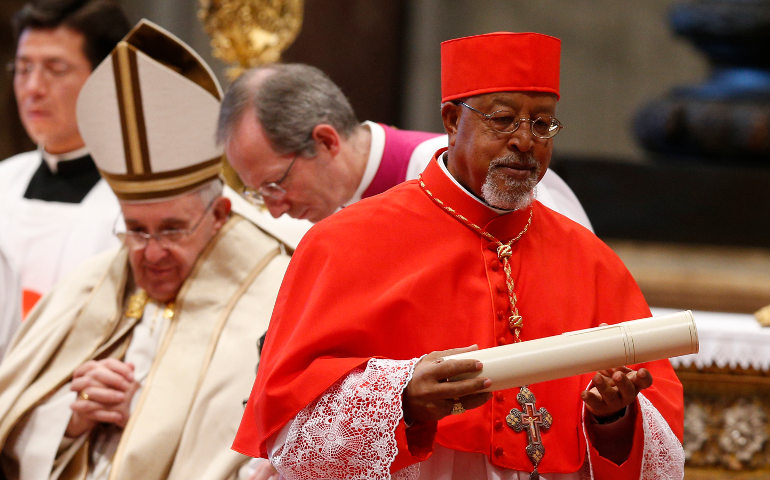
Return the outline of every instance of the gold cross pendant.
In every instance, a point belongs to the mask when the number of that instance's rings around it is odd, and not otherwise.
[[[553,419],[550,413],[544,408],[536,409],[536,400],[534,394],[525,386],[520,388],[520,391],[517,396],[517,400],[523,410],[511,409],[506,418],[506,424],[516,432],[526,431],[528,443],[526,450],[527,456],[534,465],[534,469],[530,476],[530,480],[536,480],[540,478],[537,467],[544,455],[545,451],[541,438],[541,430],[548,430],[552,424]]]

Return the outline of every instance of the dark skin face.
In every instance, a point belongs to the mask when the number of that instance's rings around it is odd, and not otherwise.
[[[463,106],[447,103],[442,106],[442,117],[449,139],[448,170],[461,185],[493,206],[499,206],[487,198],[489,191],[534,187],[542,178],[550,163],[553,139],[541,139],[532,135],[528,122],[523,122],[515,132],[506,134],[493,131],[482,116]],[[482,363],[473,359],[443,360],[446,356],[478,349],[474,346],[433,352],[425,356],[416,364],[412,377],[405,390],[403,407],[405,419],[411,422],[428,422],[437,421],[451,414],[456,404],[461,404],[464,409],[476,408],[487,402],[492,395],[484,390],[493,386],[490,380],[481,375],[459,381],[446,381],[454,376],[479,372],[483,367]],[[630,406],[629,413],[618,422],[612,435],[605,434],[594,437],[593,424],[588,422],[588,430],[596,447],[602,455],[620,464],[628,457],[636,412],[634,407],[638,393],[652,384],[652,377],[649,371],[643,368],[637,371],[623,367],[596,372],[589,389],[579,394],[588,411],[597,418],[608,417]],[[465,101],[479,111],[490,114],[502,109],[509,109],[519,118],[534,118],[540,115],[555,116],[556,96],[544,93],[503,92],[471,97]]]
[[[499,208],[513,208],[507,205],[500,205],[501,200],[491,201],[482,193],[482,185],[488,182],[488,189],[503,194],[515,190],[529,191],[541,180],[550,163],[554,139],[541,139],[532,135],[529,122],[523,122],[514,133],[501,133],[492,129],[482,116],[465,107],[447,102],[442,108],[442,118],[449,142],[448,159],[448,170],[459,182],[478,197]],[[479,111],[490,114],[502,110],[508,111],[517,118],[534,118],[538,116],[555,116],[557,99],[554,95],[545,93],[497,92],[468,98],[466,103]]]

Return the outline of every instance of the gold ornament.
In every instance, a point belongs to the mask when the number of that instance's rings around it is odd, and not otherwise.
[[[755,312],[755,317],[762,327],[770,327],[770,305],[768,305]]]
[[[143,315],[144,309],[149,297],[147,293],[144,289],[140,289],[128,299],[128,303],[125,314],[126,317],[134,319],[141,319]]]
[[[301,28],[303,13],[303,0],[201,0],[198,15],[206,31],[210,35],[213,55],[234,66],[229,69],[228,74],[231,78],[235,78],[244,70],[261,64],[279,61],[282,53],[295,39]]]

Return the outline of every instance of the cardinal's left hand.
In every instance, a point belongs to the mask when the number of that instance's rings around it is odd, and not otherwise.
[[[591,388],[586,391],[581,392],[581,397],[589,411],[596,417],[605,417],[613,415],[635,402],[637,396],[640,391],[651,386],[653,381],[651,373],[646,369],[633,370],[627,367],[620,367],[607,370],[600,370],[594,375]]]

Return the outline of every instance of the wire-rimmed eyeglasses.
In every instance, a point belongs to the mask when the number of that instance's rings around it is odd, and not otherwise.
[[[138,230],[117,231],[117,223],[113,227],[113,232],[130,250],[139,250],[145,248],[148,244],[150,239],[154,239],[161,248],[166,249],[174,247],[183,241],[195,232],[216,200],[215,198],[208,205],[199,218],[192,227],[185,229],[165,229],[153,234]]]
[[[250,187],[246,186],[242,189],[241,194],[244,198],[252,204],[259,206],[265,205],[265,198],[269,198],[276,201],[280,200],[286,195],[287,191],[280,185],[288,176],[295,162],[300,155],[296,153],[289,165],[279,180],[263,184],[258,187]]]
[[[508,110],[498,110],[490,114],[482,112],[462,101],[457,100],[453,103],[459,104],[482,116],[482,117],[492,129],[500,133],[512,133],[516,131],[522,122],[529,122],[531,132],[535,137],[543,139],[553,138],[564,127],[557,118],[550,116],[538,116],[534,118],[517,118],[515,114]]]

